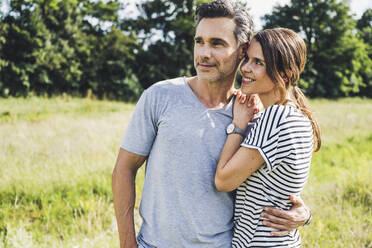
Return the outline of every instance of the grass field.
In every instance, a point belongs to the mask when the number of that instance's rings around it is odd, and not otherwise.
[[[119,247],[113,208],[111,190],[111,174],[119,146],[134,105],[124,103],[71,98],[67,96],[49,99],[32,97],[27,99],[0,99],[0,248],[21,247],[72,247]],[[312,105],[321,124],[323,132],[323,148],[314,155],[309,182],[302,197],[312,210],[314,218],[310,226],[301,228],[303,247],[372,247],[372,100],[354,99],[347,98],[335,101],[323,100],[312,100]],[[144,175],[143,166],[137,178],[139,197]],[[137,217],[136,221],[137,227],[141,220]],[[140,202],[137,196],[137,208]]]

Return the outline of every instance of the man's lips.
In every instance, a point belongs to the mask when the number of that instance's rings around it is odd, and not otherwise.
[[[204,64],[199,63],[199,67],[204,68],[211,68],[215,66],[216,65]]]

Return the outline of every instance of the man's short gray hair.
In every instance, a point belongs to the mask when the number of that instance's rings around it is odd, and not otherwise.
[[[234,35],[239,45],[243,44],[252,40],[253,34],[253,23],[252,19],[249,14],[247,9],[239,3],[233,3],[228,0],[216,0],[211,2],[201,4],[197,7],[195,15],[195,22],[197,26],[203,18],[214,18],[225,17],[233,19],[236,25],[234,32]]]

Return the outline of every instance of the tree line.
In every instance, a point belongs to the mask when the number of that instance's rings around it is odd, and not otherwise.
[[[189,76],[195,74],[193,63],[194,12],[196,5],[207,0],[156,0],[139,2],[136,6],[139,14],[134,17],[122,14],[128,6],[129,1],[108,0],[10,0],[0,19],[0,96],[26,96],[31,93],[52,95],[66,93],[84,96],[89,91],[101,98],[105,98],[132,101],[136,100],[143,89],[158,81],[179,76]],[[350,14],[350,9],[343,1],[329,0],[292,0],[288,5],[275,6],[272,13],[263,17],[264,29],[278,26],[290,28],[301,34],[307,43],[308,53],[308,61],[299,85],[312,97],[372,96],[372,9],[366,10],[361,18],[357,20]]]

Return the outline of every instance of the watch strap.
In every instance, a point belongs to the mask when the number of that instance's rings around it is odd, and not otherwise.
[[[233,133],[236,133],[242,135],[244,138],[245,136],[245,132],[241,129],[235,125],[234,124],[234,128]]]

